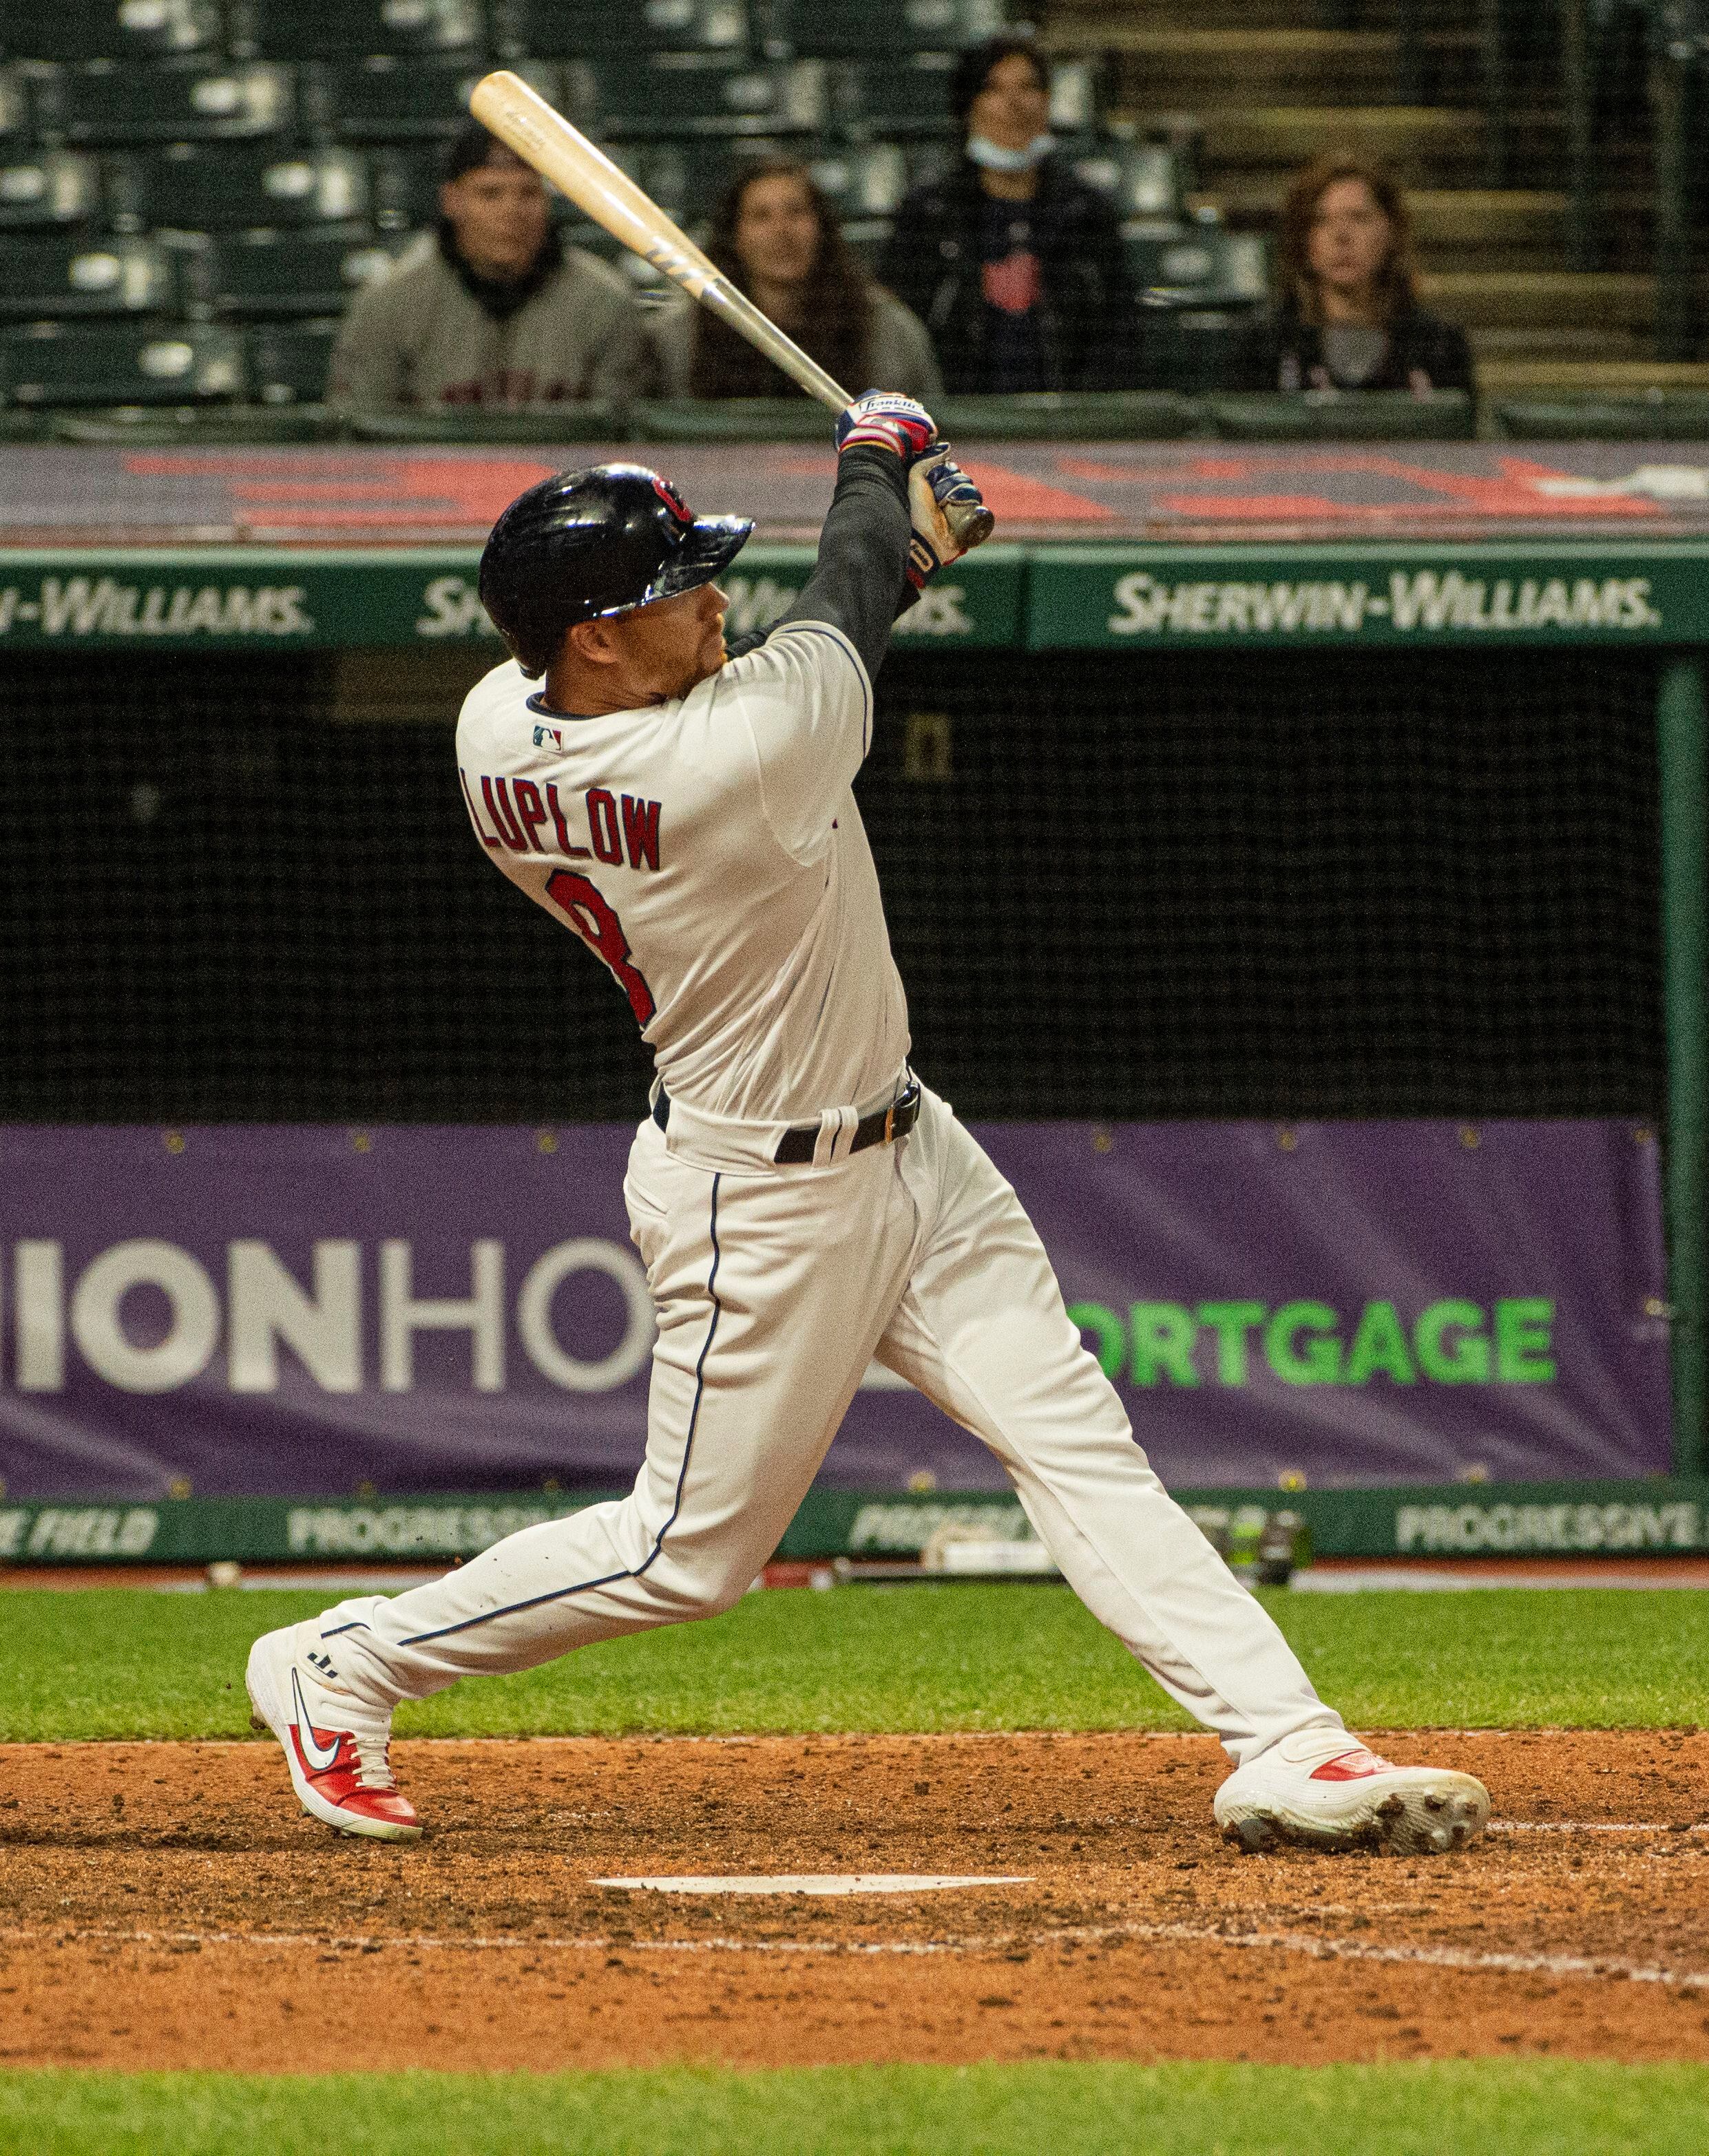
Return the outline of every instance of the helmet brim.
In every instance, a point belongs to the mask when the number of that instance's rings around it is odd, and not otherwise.
[[[714,580],[743,548],[754,528],[753,519],[731,516],[698,517],[640,600],[609,612],[625,612],[656,600],[677,596]]]

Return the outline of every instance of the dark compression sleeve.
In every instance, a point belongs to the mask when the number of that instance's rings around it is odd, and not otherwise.
[[[876,446],[857,446],[842,454],[833,499],[822,529],[816,567],[804,590],[778,624],[801,619],[827,623],[842,630],[858,652],[870,677],[875,677],[883,658],[893,622],[916,597],[906,578],[911,528],[905,467],[894,452]]]

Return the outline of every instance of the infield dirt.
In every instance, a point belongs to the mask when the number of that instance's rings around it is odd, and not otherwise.
[[[1465,1766],[1490,1785],[1499,1828],[1468,1852],[1432,1859],[1237,1854],[1218,1840],[1209,1815],[1222,1756],[1203,1737],[1059,1735],[400,1743],[394,1763],[430,1832],[407,1848],[339,1840],[300,1813],[271,1743],[0,1746],[0,2059],[8,2063],[281,2070],[550,2067],[706,2060],[756,2065],[1058,2057],[1212,2057],[1293,2061],[1526,2052],[1709,2061],[1709,1736],[1684,1732],[1380,1734],[1388,1756]],[[598,1887],[600,1875],[1026,1872],[1029,1884],[879,1897],[681,1897]]]

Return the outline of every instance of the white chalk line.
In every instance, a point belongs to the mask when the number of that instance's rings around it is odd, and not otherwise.
[[[1429,1967],[1473,1973],[1541,1974],[1643,1983],[1681,1990],[1709,1989],[1709,1971],[1676,1970],[1612,1958],[1476,1950],[1447,1946],[1385,1945],[1287,1932],[1225,1931],[1207,1926],[1133,1922],[1112,1926],[1069,1928],[1040,1933],[909,1941],[806,1941],[708,1936],[701,1938],[637,1940],[596,1934],[531,1938],[515,1936],[354,1935],[336,1938],[311,1934],[214,1932],[0,1931],[0,1943],[65,1945],[94,1942],[166,1948],[235,1945],[284,1948],[313,1947],[326,1953],[373,1949],[483,1952],[598,1952],[617,1957],[659,1953],[786,1954],[877,1958],[918,1958],[1015,1953],[1020,1949],[1136,1943],[1212,1946],[1291,1953],[1313,1958]]]
[[[1511,1834],[1532,1833],[1650,1834],[1675,1835],[1709,1835],[1709,1823],[1622,1823],[1569,1821],[1530,1822],[1492,1820],[1486,1825],[1486,1832]]]

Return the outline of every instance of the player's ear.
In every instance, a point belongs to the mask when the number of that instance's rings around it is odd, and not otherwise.
[[[618,663],[620,654],[609,621],[597,618],[574,624],[567,633],[566,647],[579,659],[589,664],[608,665]]]

